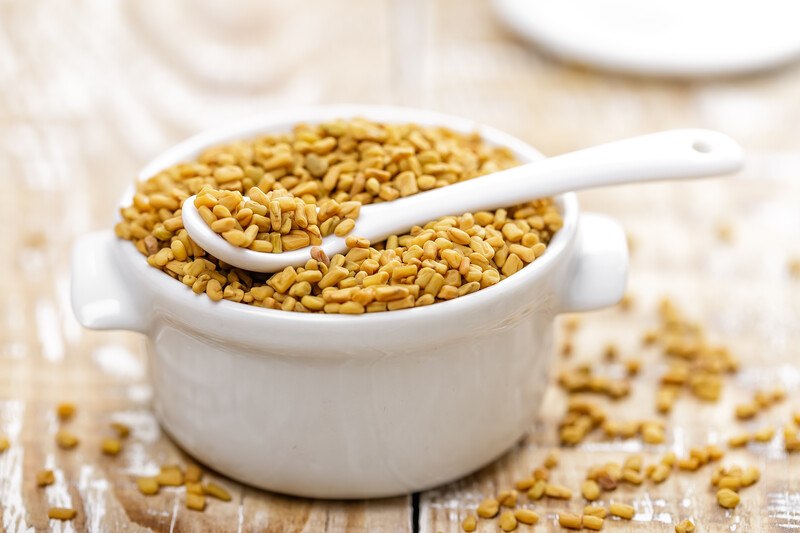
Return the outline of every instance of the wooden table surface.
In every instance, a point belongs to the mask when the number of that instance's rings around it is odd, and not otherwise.
[[[716,127],[740,139],[750,154],[748,169],[735,179],[633,187],[582,194],[583,208],[613,214],[624,223],[634,242],[630,284],[634,307],[587,314],[576,337],[574,354],[558,366],[600,361],[605,344],[616,342],[623,357],[641,356],[645,367],[629,398],[608,405],[609,412],[626,419],[654,417],[653,395],[666,361],[638,343],[642,330],[656,324],[656,303],[668,294],[743,361],[740,372],[726,381],[721,401],[711,404],[682,396],[669,418],[666,444],[642,447],[639,441],[602,441],[593,436],[575,449],[565,449],[552,478],[576,490],[588,466],[641,450],[649,458],[710,442],[722,442],[733,432],[784,422],[800,407],[800,281],[789,276],[787,262],[800,254],[800,67],[739,79],[698,82],[656,81],[605,75],[552,62],[498,26],[487,3],[452,0],[256,2],[83,0],[78,2],[0,2],[0,358],[0,431],[12,444],[0,457],[0,529],[7,531],[239,531],[458,532],[460,520],[485,498],[528,473],[557,442],[557,421],[563,416],[567,397],[553,383],[529,436],[497,462],[451,485],[411,496],[360,502],[311,501],[266,493],[209,473],[232,492],[233,502],[211,501],[204,514],[185,509],[180,492],[171,489],[148,499],[138,493],[133,479],[164,464],[189,460],[160,430],[151,412],[143,339],[135,334],[87,332],[76,323],[69,306],[68,257],[75,236],[112,225],[116,202],[141,165],[166,147],[201,129],[222,121],[295,104],[355,102],[413,105],[466,116],[515,133],[550,154],[646,131],[685,126]],[[763,481],[742,493],[742,504],[731,512],[718,508],[705,473],[675,473],[664,485],[618,489],[613,498],[632,503],[638,512],[632,522],[607,521],[605,531],[672,531],[676,521],[691,517],[703,531],[782,531],[800,528],[800,453],[787,458],[778,439],[729,454],[733,461],[761,466]],[[790,398],[745,425],[732,419],[733,405],[759,388],[781,384]],[[75,451],[56,448],[54,404],[74,400],[80,411],[69,427],[83,439]],[[108,458],[96,451],[110,421],[126,422],[134,429],[120,457]],[[535,531],[556,530],[555,511],[582,507],[577,496],[570,503],[536,502],[544,518]],[[47,521],[49,506],[72,506],[80,511],[74,522]],[[56,484],[38,489],[33,474],[44,467],[56,471]],[[479,531],[498,531],[497,521],[483,521]]]

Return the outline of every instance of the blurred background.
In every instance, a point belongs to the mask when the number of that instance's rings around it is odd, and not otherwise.
[[[614,31],[582,34],[601,41],[582,52],[546,33],[536,22],[551,15],[555,26],[573,17],[579,29],[599,15],[580,11],[580,2],[569,1],[526,22],[507,2],[441,0],[169,1],[78,0],[73,2],[0,0],[0,387],[0,432],[29,446],[23,462],[0,456],[0,498],[6,530],[25,522],[47,526],[34,511],[43,505],[22,478],[22,465],[47,456],[36,437],[53,429],[48,413],[55,402],[69,397],[84,402],[100,418],[116,412],[147,437],[120,473],[100,467],[88,473],[85,487],[65,484],[65,491],[88,501],[86,491],[96,490],[106,520],[129,515],[157,529],[171,516],[150,518],[131,502],[111,505],[118,497],[90,482],[126,475],[150,461],[179,453],[161,435],[146,406],[149,398],[141,340],[132,334],[82,332],[69,308],[69,248],[76,235],[112,227],[119,199],[145,163],[178,141],[216,124],[289,106],[340,103],[398,104],[460,115],[506,130],[551,155],[614,139],[675,127],[704,127],[722,130],[739,141],[748,153],[747,169],[739,176],[696,183],[637,186],[581,194],[583,208],[610,213],[624,222],[635,248],[630,288],[641,309],[649,309],[664,292],[671,293],[756,362],[758,371],[742,379],[743,388],[779,381],[789,390],[800,386],[796,355],[800,294],[791,267],[800,255],[800,64],[793,61],[793,41],[775,42],[784,47],[761,66],[747,65],[752,72],[694,72],[686,79],[671,71],[638,73],[618,59],[595,69],[584,51],[613,42]],[[800,524],[797,480],[769,509],[783,509],[783,522],[754,522],[750,525]],[[711,44],[727,28],[723,14],[704,26]],[[770,32],[769,21],[751,19],[759,31],[741,35],[761,44]],[[265,507],[278,498],[259,495],[251,505]],[[441,526],[449,519],[432,511],[424,517]],[[777,29],[786,14],[774,10],[771,15]],[[634,19],[626,27],[647,38]],[[605,5],[625,9],[631,3],[608,1]]]

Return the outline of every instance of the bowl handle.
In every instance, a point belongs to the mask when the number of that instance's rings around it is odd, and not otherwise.
[[[573,312],[594,310],[616,304],[623,296],[626,288],[628,265],[628,252],[626,235],[621,225],[611,217],[594,213],[586,213],[581,215],[576,236],[575,253],[567,270],[567,276],[562,285],[565,289],[560,299],[559,312]]]
[[[105,330],[120,329],[145,333],[146,328],[140,304],[132,287],[125,282],[113,254],[113,244],[117,238],[111,231],[107,230],[89,234],[79,238],[73,246],[71,261],[71,301],[73,310],[79,323],[88,329]]]

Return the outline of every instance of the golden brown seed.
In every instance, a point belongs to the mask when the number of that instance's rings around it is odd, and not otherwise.
[[[576,514],[564,512],[560,512],[558,515],[559,525],[562,527],[572,529],[581,529],[582,525],[582,517]]]
[[[46,470],[37,472],[36,477],[36,481],[38,486],[42,487],[43,486],[47,486],[53,484],[55,481],[54,471],[50,470]]]
[[[528,498],[535,500],[541,499],[544,495],[545,490],[547,482],[541,479],[536,481],[527,494]]]
[[[70,432],[65,430],[59,430],[56,434],[55,438],[56,438],[57,445],[63,449],[71,449],[75,447],[79,442],[78,438]]]
[[[505,511],[500,515],[499,522],[500,527],[503,531],[508,532],[516,530],[518,523],[513,511],[509,510]]]
[[[583,515],[595,516],[601,518],[605,518],[607,515],[607,511],[604,507],[595,505],[589,505],[583,508]]]
[[[10,446],[10,442],[9,442],[8,438],[4,437],[5,436],[0,436],[0,453],[2,453],[6,451]]]
[[[122,446],[120,440],[107,438],[102,440],[101,447],[102,454],[114,456],[118,454],[121,450]]]
[[[527,491],[535,485],[537,479],[530,477],[519,480],[515,482],[515,488],[520,491]]]
[[[757,414],[759,407],[754,401],[753,403],[749,403],[741,404],[737,405],[735,409],[735,414],[738,419],[748,419],[752,418]]]
[[[498,501],[493,498],[487,498],[482,501],[479,505],[477,509],[477,515],[482,518],[494,518],[498,514],[499,510],[499,505]]]
[[[748,487],[756,483],[760,478],[760,470],[756,467],[751,466],[746,468],[740,479],[742,487]]]
[[[559,462],[559,453],[555,450],[551,450],[548,454],[543,463],[546,468],[551,469],[555,468]]]
[[[117,434],[121,438],[126,438],[130,434],[130,430],[129,426],[119,422],[111,422],[110,426]]]
[[[184,482],[184,478],[182,473],[178,467],[170,466],[162,467],[160,472],[157,476],[156,479],[159,485],[164,486],[181,486]]]
[[[614,516],[629,520],[633,518],[635,511],[633,507],[629,505],[620,503],[612,502],[610,505],[609,510],[610,514]]]
[[[516,490],[504,490],[499,493],[497,497],[498,503],[503,507],[508,507],[512,508],[516,506],[518,494]]]
[[[69,508],[51,507],[48,511],[48,518],[53,519],[59,520],[66,521],[74,519],[77,514],[76,510]]]
[[[749,434],[741,434],[730,437],[728,441],[728,445],[733,448],[736,448],[744,446],[749,442],[750,438]]]
[[[528,509],[518,509],[514,511],[514,515],[518,522],[529,525],[533,525],[539,522],[539,515],[535,511]]]
[[[138,488],[141,493],[145,495],[153,495],[158,493],[160,486],[156,478],[152,477],[139,477],[137,481]]]
[[[185,482],[199,482],[202,477],[202,470],[197,465],[193,464],[189,464],[185,470]]]
[[[461,524],[463,531],[469,533],[475,531],[477,527],[477,518],[473,515],[469,515],[465,517]]]
[[[649,476],[651,480],[658,484],[666,480],[671,472],[671,468],[665,464],[661,463],[655,466]]]
[[[769,426],[761,429],[753,433],[753,440],[760,442],[769,442],[774,437],[775,433],[775,427]]]
[[[202,511],[205,509],[206,503],[205,496],[193,493],[186,493],[186,507],[193,510]]]
[[[593,480],[589,479],[584,481],[581,486],[581,491],[584,498],[589,501],[593,501],[597,500],[600,496],[600,488],[597,482]]]
[[[558,499],[563,499],[567,500],[571,499],[572,495],[571,490],[563,486],[559,485],[551,484],[546,484],[544,492],[545,496]]]
[[[584,528],[597,531],[601,530],[603,526],[604,519],[600,517],[589,515],[583,515],[582,518],[582,524]]]
[[[62,420],[66,420],[72,418],[76,412],[76,408],[75,404],[68,402],[63,402],[57,405],[56,411],[58,418]]]
[[[736,507],[740,503],[740,498],[738,494],[732,490],[727,488],[724,488],[717,491],[717,501],[720,506],[727,509],[731,509]]]
[[[691,521],[687,519],[675,525],[675,533],[695,533],[695,525]]]
[[[228,491],[222,487],[210,481],[205,487],[205,492],[209,495],[220,500],[228,502],[232,499]]]

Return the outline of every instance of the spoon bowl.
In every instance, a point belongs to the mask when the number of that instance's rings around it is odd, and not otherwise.
[[[351,234],[377,242],[393,235],[444,216],[500,208],[566,192],[627,183],[706,177],[738,171],[744,162],[742,148],[729,137],[716,131],[697,129],[678,129],[629,138],[545,159],[392,201],[362,206]],[[184,201],[182,215],[185,229],[198,245],[212,255],[233,266],[256,272],[277,272],[289,266],[302,266],[310,257],[310,247],[279,253],[263,253],[235,246],[213,231],[196,210],[193,196]],[[323,238],[321,248],[329,256],[346,251],[345,237],[330,235]]]

